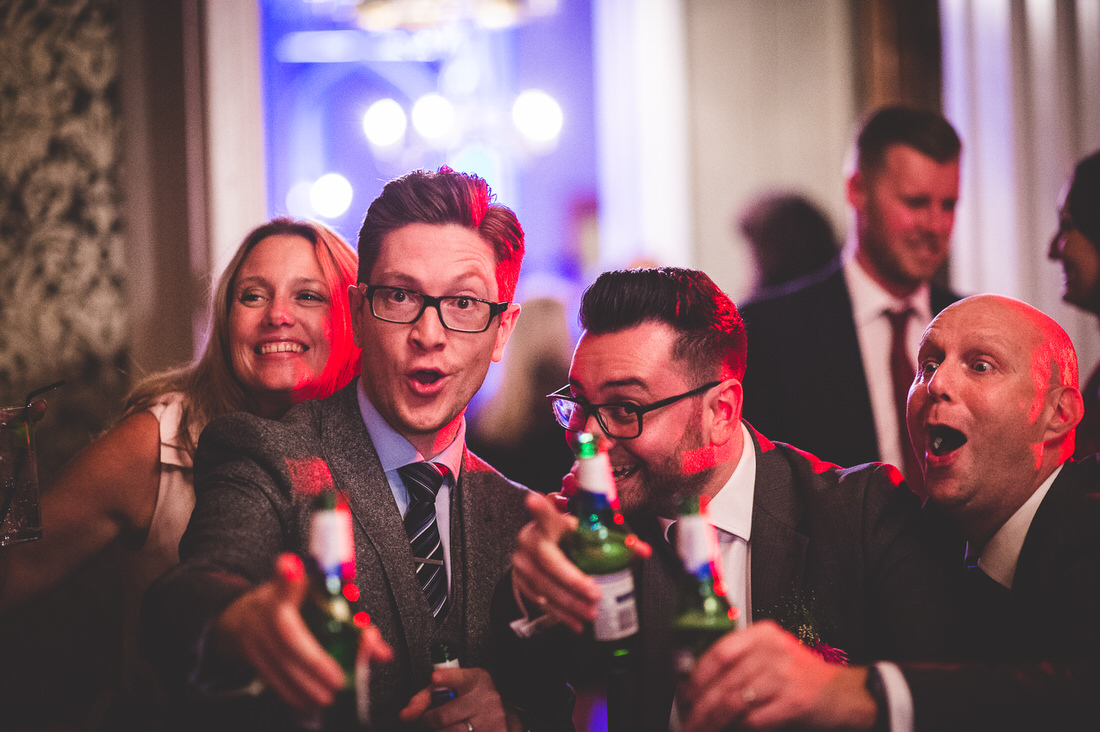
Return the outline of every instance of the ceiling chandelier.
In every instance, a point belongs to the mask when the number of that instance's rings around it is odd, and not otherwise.
[[[379,31],[399,29],[412,31],[428,29],[461,22],[469,22],[484,28],[493,29],[512,27],[533,18],[550,14],[556,11],[557,0],[360,0],[357,5],[357,17],[359,25],[366,30]]]

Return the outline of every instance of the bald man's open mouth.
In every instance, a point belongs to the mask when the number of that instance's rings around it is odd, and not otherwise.
[[[929,440],[929,452],[936,457],[942,457],[951,453],[958,449],[967,442],[967,437],[959,430],[943,425],[933,425],[928,428]]]

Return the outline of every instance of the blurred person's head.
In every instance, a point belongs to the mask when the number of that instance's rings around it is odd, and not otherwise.
[[[499,386],[491,399],[483,405],[478,416],[478,432],[481,439],[500,445],[518,445],[530,438],[531,427],[550,418],[545,395],[558,388],[567,376],[573,344],[564,303],[556,297],[538,296],[522,301],[523,317],[518,322],[508,342],[501,365],[502,373]]]
[[[649,511],[672,517],[680,496],[716,493],[728,476],[722,468],[737,463],[743,444],[740,423],[746,344],[744,324],[733,302],[701,271],[676,268],[606,271],[585,291],[579,317],[584,331],[574,353],[565,399],[554,403],[557,417],[573,433],[582,430],[594,432],[607,443],[622,505],[625,511]]]
[[[363,347],[362,390],[382,417],[426,457],[434,456],[454,440],[470,400],[482,385],[491,361],[499,361],[519,313],[519,305],[510,303],[517,282],[524,246],[522,229],[512,210],[493,203],[489,187],[482,179],[443,168],[438,172],[416,171],[389,182],[369,208],[360,232],[359,283],[349,291],[356,343]]]
[[[1050,244],[1049,255],[1051,259],[1061,261],[1064,271],[1064,288],[1063,297],[1065,301],[1100,316],[1100,150],[1078,162],[1062,194],[1059,204],[1059,228]]]
[[[880,286],[898,297],[907,296],[923,284],[929,282],[948,256],[959,192],[960,140],[950,123],[939,113],[902,107],[886,107],[873,112],[862,125],[855,145],[855,167],[847,182],[847,198],[854,212],[856,260]]]
[[[794,193],[768,192],[755,199],[743,209],[738,219],[739,229],[749,242],[756,267],[754,290],[776,287],[822,268],[838,255],[839,245],[832,225],[827,216],[808,198]]]
[[[1074,450],[1075,429],[1083,414],[1075,350],[1066,332],[1049,317],[1024,302],[997,295],[975,295],[944,309],[926,329],[919,351],[916,376],[908,397],[907,423],[915,451],[924,470],[925,487],[930,499],[950,513],[972,542],[981,547]]]

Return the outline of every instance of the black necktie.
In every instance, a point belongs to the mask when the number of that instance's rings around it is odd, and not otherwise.
[[[906,421],[906,406],[908,393],[914,379],[915,371],[906,349],[906,333],[910,316],[914,313],[910,308],[900,311],[886,310],[885,315],[889,319],[892,329],[892,340],[890,356],[890,364],[893,383],[900,449],[903,457],[903,465],[899,466],[910,488],[923,498],[923,476],[909,437]]]
[[[438,617],[448,603],[448,586],[444,563],[444,554],[436,521],[435,498],[447,472],[446,468],[430,462],[418,462],[405,465],[398,469],[411,498],[404,522],[414,559],[417,577],[424,592],[433,615]]]

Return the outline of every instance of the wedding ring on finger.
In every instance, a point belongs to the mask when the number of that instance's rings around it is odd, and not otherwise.
[[[746,705],[750,705],[754,702],[757,697],[755,690],[751,686],[743,689],[742,692],[742,700]]]

